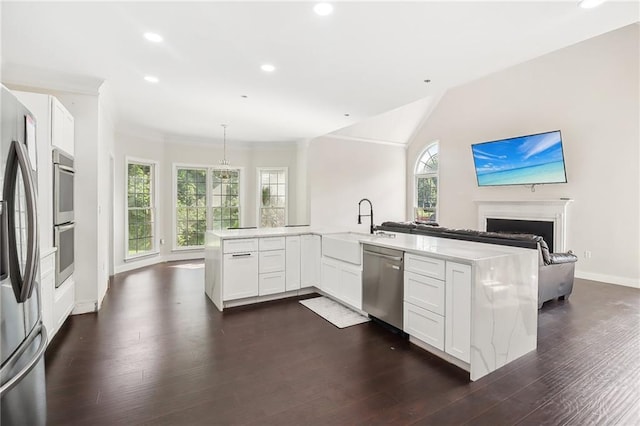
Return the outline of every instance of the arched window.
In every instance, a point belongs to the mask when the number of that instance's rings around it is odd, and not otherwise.
[[[422,221],[431,221],[435,222],[437,218],[438,184],[438,141],[428,146],[422,153],[417,162],[415,170],[415,196],[414,200],[415,214],[415,220]]]

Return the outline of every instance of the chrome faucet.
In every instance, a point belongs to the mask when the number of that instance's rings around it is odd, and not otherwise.
[[[374,233],[373,216],[373,211],[372,204],[370,200],[366,198],[364,198],[359,201],[358,206],[358,224],[362,224],[361,219],[363,217],[370,217],[370,233],[372,234]],[[370,206],[370,214],[368,215],[362,215],[361,212],[361,205],[364,201],[368,202]]]

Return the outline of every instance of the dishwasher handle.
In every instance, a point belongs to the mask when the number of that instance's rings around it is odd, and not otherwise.
[[[369,251],[367,251],[363,252],[367,255],[370,255],[383,258],[388,259],[395,261],[401,262],[403,260],[402,256],[393,256],[381,254]]]

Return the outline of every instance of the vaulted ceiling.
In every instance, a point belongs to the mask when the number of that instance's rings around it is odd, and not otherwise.
[[[351,137],[391,139],[403,144],[421,117],[448,88],[637,21],[638,2],[609,2],[593,10],[580,9],[575,1],[435,2],[333,2],[334,12],[326,17],[314,14],[312,2],[5,2],[1,4],[2,80],[9,83],[93,93],[106,80],[113,94],[118,130],[215,141],[222,139],[221,123],[228,124],[228,140],[256,142],[285,142],[311,138],[336,131]],[[389,113],[396,126],[392,133],[356,123],[412,103],[405,114]],[[149,31],[162,35],[163,43],[151,43],[142,36]],[[261,71],[262,64],[273,64],[275,72]],[[160,80],[153,84],[144,80],[148,74]]]

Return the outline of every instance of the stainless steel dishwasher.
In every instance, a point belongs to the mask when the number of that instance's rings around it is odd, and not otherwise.
[[[404,252],[365,244],[363,248],[363,310],[371,316],[383,321],[401,330],[403,326],[403,253]]]

